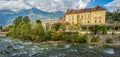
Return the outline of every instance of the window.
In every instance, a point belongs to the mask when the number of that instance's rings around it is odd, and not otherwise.
[[[98,22],[101,23],[101,21]]]
[[[88,23],[90,23],[89,20]]]
[[[97,23],[97,21],[94,22]]]

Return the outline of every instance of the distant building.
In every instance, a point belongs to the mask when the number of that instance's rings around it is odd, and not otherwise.
[[[60,23],[65,24],[67,23],[65,19],[46,19],[48,20],[43,20],[42,23],[44,29],[46,30],[50,30],[52,25],[56,23]]]
[[[51,25],[55,23],[55,20],[49,19],[45,20],[43,20],[42,23],[44,29],[46,30],[50,30],[51,29]]]
[[[106,16],[105,18],[106,14],[106,10],[100,6],[97,6],[93,8],[77,9],[79,10],[69,9],[68,9],[65,15],[65,19],[68,23],[72,24],[76,24],[89,25],[94,25],[105,24],[105,20]]]

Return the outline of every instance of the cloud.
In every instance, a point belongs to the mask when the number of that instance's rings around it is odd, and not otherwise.
[[[103,6],[105,6],[111,11],[118,9],[120,9],[120,0],[113,0],[113,1],[105,5]]]
[[[23,9],[28,9],[32,7],[27,5],[21,0],[0,0],[0,8],[1,10],[8,9],[15,11],[17,11]]]
[[[83,0],[79,0],[79,8],[85,8],[90,1],[91,0],[85,0],[87,1]]]
[[[34,7],[44,11],[52,12],[55,11],[63,11],[67,9],[68,8],[70,8],[75,9],[79,7],[80,8],[85,8],[90,1],[91,0],[79,0],[81,1],[77,0],[0,0],[0,10],[7,9],[15,11],[18,11],[22,9],[29,9]]]

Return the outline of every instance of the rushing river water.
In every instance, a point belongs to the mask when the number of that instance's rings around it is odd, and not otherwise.
[[[0,37],[0,57],[120,57],[120,46],[106,46],[100,47],[91,45],[75,44],[76,45],[70,44],[63,44],[65,45],[53,44],[40,43],[24,42],[17,39],[15,39],[4,37]]]

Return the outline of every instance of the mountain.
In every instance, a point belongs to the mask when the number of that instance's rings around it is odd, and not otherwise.
[[[4,10],[0,10],[0,24],[5,25],[13,22],[14,19],[19,16],[29,16],[31,20],[31,21],[35,21],[37,19],[43,20],[44,19],[51,18],[55,19],[53,18],[58,18],[62,16],[63,14],[63,12],[61,11],[51,12],[47,12],[40,10],[36,8],[32,8],[30,9],[25,9],[18,11]]]

